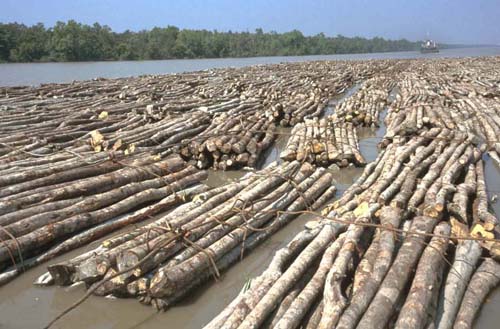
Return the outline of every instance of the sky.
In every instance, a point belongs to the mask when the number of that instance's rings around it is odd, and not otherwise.
[[[41,22],[48,26],[54,26],[55,22],[73,19],[81,23],[92,24],[96,22],[110,26],[115,31],[120,32],[128,29],[135,31],[160,26],[174,25],[180,28],[217,30],[222,31],[253,31],[259,27],[266,31],[286,32],[296,29],[307,35],[312,35],[322,32],[329,36],[340,34],[347,36],[373,37],[378,36],[393,39],[405,38],[413,41],[425,39],[428,35],[433,39],[442,43],[469,44],[500,44],[500,0],[318,0],[190,0],[144,0],[140,1],[128,0],[0,0],[0,23],[17,22],[29,25]]]

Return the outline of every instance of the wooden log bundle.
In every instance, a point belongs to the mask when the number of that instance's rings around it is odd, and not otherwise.
[[[181,147],[189,144],[188,140],[210,128],[204,136],[217,132],[227,133],[218,123],[220,113],[229,116],[238,115],[242,127],[259,126],[265,116],[274,123],[286,126],[294,125],[307,117],[316,117],[322,114],[326,107],[328,98],[343,92],[356,80],[373,74],[387,67],[387,61],[346,63],[334,62],[289,63],[270,66],[266,65],[237,69],[224,69],[160,76],[156,75],[117,79],[97,79],[66,84],[47,84],[36,87],[8,87],[0,89],[0,170],[22,166],[45,164],[50,160],[44,156],[51,156],[51,162],[89,156],[93,151],[128,151],[138,150],[164,154],[182,151],[195,159],[202,153],[201,159],[196,159],[203,168],[213,166],[222,169],[253,165],[257,162],[258,153],[274,140],[271,124],[266,121],[258,134],[252,134],[250,143],[241,131],[236,136],[222,135],[211,136],[223,144],[226,151],[229,146],[227,139],[242,137],[237,150],[248,144],[250,150],[239,151],[228,154],[217,149],[206,152],[192,152]],[[273,76],[268,74],[269,69],[273,71]]]
[[[416,66],[421,64],[417,62],[410,64],[406,71],[401,73],[401,78],[397,83],[398,95],[389,108],[387,116],[385,120],[387,128],[386,138],[390,139],[397,135],[412,134],[424,128],[439,127],[459,130],[476,136],[487,144],[489,152],[496,160],[500,149],[499,139],[500,125],[500,105],[492,96],[492,81],[497,73],[494,60],[484,62],[479,65],[470,61],[458,60],[453,63],[454,69],[447,68],[445,63],[438,62],[435,66],[441,73],[437,75],[431,70],[417,70]],[[492,72],[484,72],[485,68]],[[468,71],[468,75],[463,74]]]
[[[474,231],[492,235],[499,222],[490,214],[485,216],[494,224],[490,225],[479,217],[488,205],[477,201],[484,198],[485,184],[481,157],[485,148],[477,148],[466,133],[439,128],[432,128],[412,137],[399,136],[383,150],[375,162],[370,163],[356,182],[314,222],[310,224],[285,247],[277,252],[266,270],[251,282],[248,289],[240,293],[233,302],[204,328],[258,328],[272,324],[272,328],[380,328],[384,327],[413,328],[441,327],[444,312],[452,312],[452,326],[463,295],[459,295],[453,311],[437,307],[450,299],[449,293],[440,287],[453,287],[453,279],[459,276],[465,288],[467,284],[459,269],[453,270],[445,265],[454,261],[450,249],[457,247],[455,258],[463,257],[458,251],[463,243],[474,243],[480,252],[479,242],[459,239],[479,237]],[[466,323],[477,312],[477,306],[490,288],[463,301],[473,315],[466,315],[460,323]],[[453,201],[473,211],[471,218],[460,219],[447,210]],[[470,265],[472,271],[484,273],[475,260]],[[491,288],[497,284],[498,278],[492,277]],[[400,228],[408,232],[403,235],[398,234]],[[496,262],[488,258],[485,262]]]
[[[283,159],[289,161],[293,160],[306,161],[324,166],[335,163],[342,167],[352,164],[362,167],[366,163],[359,149],[357,131],[352,123],[342,123],[333,121],[331,117],[319,119],[307,119],[302,123],[297,124],[292,130],[291,135],[286,146],[280,156]]]
[[[263,111],[262,105],[254,105],[243,110],[236,110],[220,114],[215,116],[211,124],[203,133],[199,134],[196,138],[184,140],[180,148],[180,154],[187,160],[192,160],[194,164],[200,168],[212,168],[216,170],[222,170],[235,169],[248,166],[255,167],[260,158],[260,155],[272,145],[276,136],[275,132],[276,126],[272,116],[267,114]]]
[[[303,121],[304,118],[317,117],[321,116],[324,112],[326,108],[328,103],[327,99],[316,99],[318,98],[309,99],[304,95],[296,95],[288,102],[284,104],[280,104],[278,108],[278,112],[273,115],[278,118],[282,117],[279,121],[280,125],[284,127],[295,126],[299,122]]]
[[[45,275],[40,281],[64,285],[81,281],[90,286],[100,280],[112,277],[116,273],[123,273],[102,284],[94,293],[101,295],[111,294],[122,297],[138,297],[142,303],[150,304],[159,309],[166,309],[190,292],[194,288],[221,272],[297,216],[300,211],[317,209],[334,196],[335,188],[332,184],[333,176],[323,168],[316,169],[310,164],[294,161],[278,165],[273,165],[263,170],[248,174],[236,182],[212,189],[194,196],[192,201],[180,206],[172,212],[147,225],[108,239],[91,252],[62,263],[49,266],[49,275]],[[152,249],[156,251],[153,257],[146,258]]]
[[[208,127],[211,117],[206,113],[197,111],[187,114],[174,114],[168,115],[159,120],[149,121],[142,115],[132,113],[126,114],[115,113],[109,109],[104,116],[99,117],[91,112],[82,114],[85,118],[66,121],[64,117],[54,122],[54,126],[42,118],[39,126],[44,126],[40,130],[36,129],[37,124],[20,128],[18,122],[11,122],[0,129],[4,132],[0,138],[0,155],[0,167],[4,172],[8,170],[15,171],[16,166],[25,167],[87,157],[96,152],[111,151],[124,151],[131,153],[138,151],[148,151],[152,153],[171,151],[172,146],[184,139],[194,136]],[[31,135],[28,140],[27,135]]]
[[[200,182],[207,178],[207,173],[188,165],[176,154],[163,159],[147,154],[140,154],[139,157],[112,160],[106,160],[98,165],[84,166],[54,173],[37,179],[35,171],[32,175],[5,175],[0,203],[0,219],[2,244],[0,248],[0,283],[22,272],[23,268],[33,266],[69,250],[76,248],[129,224],[138,222],[184,201],[183,195],[189,198],[186,188],[195,186],[194,191],[204,190]],[[147,211],[133,212],[148,205]]]
[[[379,117],[388,103],[389,93],[393,88],[395,83],[394,77],[382,75],[371,78],[365,81],[359,90],[336,106],[334,110],[334,116],[335,120],[345,122],[350,122],[356,126],[377,127],[379,126]]]
[[[373,63],[362,62],[345,65],[333,62],[314,62],[310,63],[291,63],[272,66],[276,74],[268,76],[269,65],[238,69],[226,69],[171,75],[116,79],[96,79],[66,84],[47,84],[36,87],[9,87],[1,89],[0,106],[1,117],[0,126],[0,220],[2,227],[1,238],[5,240],[0,251],[0,268],[5,269],[12,263],[24,262],[28,257],[33,266],[49,256],[39,257],[39,253],[52,246],[53,241],[65,239],[84,230],[91,230],[85,237],[85,241],[111,231],[131,221],[116,221],[114,212],[102,210],[142,192],[139,198],[115,214],[120,214],[167,196],[165,192],[144,192],[162,187],[161,176],[176,174],[177,167],[188,175],[184,181],[188,185],[201,180],[205,174],[197,172],[192,167],[184,168],[179,158],[166,158],[173,153],[178,153],[201,168],[211,167],[225,169],[256,165],[260,154],[275,141],[275,124],[283,119],[273,111],[291,98],[296,109],[291,117],[296,120],[321,114],[327,97],[345,90],[354,80],[367,76],[387,66],[387,62]],[[178,163],[172,170],[165,172],[164,161]],[[78,246],[77,240],[72,240],[71,249]],[[69,250],[68,244],[57,251]],[[98,197],[105,194],[109,199]]]

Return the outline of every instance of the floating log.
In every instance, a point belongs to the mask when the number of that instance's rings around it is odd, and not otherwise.
[[[459,329],[471,328],[474,320],[482,304],[489,293],[493,289],[500,283],[500,275],[499,277],[500,264],[496,261],[492,259],[485,259],[481,265],[476,271],[471,280],[468,286],[460,307],[458,314],[453,327]]]
[[[4,226],[0,236],[4,242],[0,248],[0,262],[2,269],[12,265],[16,267],[14,271],[7,269],[8,273],[19,273],[25,260],[32,266],[67,251],[96,239],[105,234],[120,228],[130,223],[146,219],[147,215],[162,211],[183,201],[178,193],[191,186],[198,184],[207,177],[207,173],[188,165],[178,156],[169,156],[163,160],[144,154],[141,162],[146,165],[119,163],[124,168],[96,176],[83,178],[60,184],[56,184],[40,191],[34,190],[32,194],[16,198],[6,197],[0,202],[0,206],[4,215],[0,216]],[[125,215],[136,209],[150,204],[150,210],[138,215],[117,219],[121,215]],[[16,211],[16,209],[25,207],[34,211]],[[56,249],[43,254],[50,246]]]
[[[441,320],[441,313],[436,311],[442,286],[452,286],[453,270],[445,267],[449,241],[458,241],[459,249],[471,243],[479,247],[478,241],[459,239],[471,237],[468,232],[452,235],[459,240],[451,240],[448,207],[450,202],[464,202],[472,208],[473,199],[465,188],[471,186],[474,192],[478,185],[483,192],[484,177],[477,173],[476,166],[483,166],[479,156],[483,151],[462,135],[446,129],[433,128],[413,137],[402,137],[389,144],[373,164],[366,167],[362,176],[346,191],[341,199],[327,207],[322,218],[298,235],[303,236],[319,230],[303,250],[278,271],[270,267],[243,293],[209,324],[206,328],[257,328],[270,322],[280,329],[312,325],[319,328],[367,328],[391,326],[424,328]],[[420,196],[421,183],[415,178],[426,172],[428,193]],[[401,242],[394,232],[401,227],[407,232]],[[445,143],[444,137],[460,139],[461,143]],[[276,257],[286,251],[287,247],[277,252]],[[376,225],[377,230],[371,230],[367,225]],[[269,273],[273,273],[273,280],[266,279]],[[326,273],[322,264],[330,264]],[[473,217],[480,213],[475,206]],[[296,292],[297,281],[302,288]],[[404,191],[405,197],[399,197]],[[469,265],[475,271],[473,263]],[[458,291],[452,288],[451,293]]]
[[[388,102],[389,93],[394,86],[394,77],[385,75],[379,75],[365,81],[361,87],[350,97],[341,102],[335,107],[333,115],[335,121],[346,122],[350,122],[355,126],[378,127],[380,114],[383,112]]]
[[[167,308],[209,278],[211,273],[216,276],[246,253],[297,216],[299,212],[308,209],[314,211],[335,194],[335,189],[332,185],[332,175],[323,168],[316,169],[308,163],[301,164],[297,161],[275,165],[257,172],[248,174],[238,181],[194,196],[192,201],[151,223],[103,242],[90,257],[78,257],[68,262],[49,266],[50,275],[39,280],[63,285],[84,280],[89,286],[116,273],[124,272],[100,286],[94,293],[100,295],[111,294],[122,297],[136,297],[161,309]],[[182,239],[170,240],[177,232],[185,232]],[[145,261],[149,251],[158,249],[155,256]]]
[[[330,164],[335,163],[342,167],[352,164],[359,166],[364,166],[366,162],[360,152],[357,137],[357,132],[351,123],[336,123],[329,118],[315,119],[307,119],[302,123],[297,124],[292,130],[291,136],[280,157],[285,160],[290,161],[294,160],[305,161],[316,164],[326,166]]]

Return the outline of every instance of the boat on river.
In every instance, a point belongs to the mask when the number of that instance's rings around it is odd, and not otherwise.
[[[439,51],[439,49],[436,42],[432,40],[428,39],[421,44],[421,50],[420,48],[421,53],[438,53]]]

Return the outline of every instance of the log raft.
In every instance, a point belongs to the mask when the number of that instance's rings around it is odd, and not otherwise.
[[[494,157],[500,130],[498,123],[498,101],[492,101],[491,96],[499,94],[492,84],[498,70],[492,66],[499,58],[478,64],[467,60],[456,60],[456,68],[452,69],[441,61],[410,61],[396,75],[396,83],[380,83],[371,93],[382,97],[389,108],[385,121],[387,130],[383,138],[379,157],[367,166],[357,181],[312,224],[296,236],[289,245],[277,251],[269,266],[217,316],[204,328],[260,328],[272,323],[273,328],[372,328],[376,327],[415,328],[470,328],[484,298],[499,283],[497,255],[498,219],[489,210],[488,182],[485,177],[483,155],[487,152]],[[367,90],[377,84],[368,84],[336,107],[335,120],[363,127],[366,114],[356,110],[370,103]],[[477,79],[451,79],[461,69]],[[288,155],[301,141],[301,136],[289,140]],[[439,74],[419,67],[443,67]],[[388,95],[390,89],[397,89],[397,96],[392,101]],[[308,135],[307,128],[300,128],[303,132],[302,143]],[[485,66],[493,71],[486,74]]]
[[[390,144],[375,162],[382,167],[370,166],[351,189],[358,189],[358,193],[350,194],[348,189],[341,200],[331,205],[323,217],[296,237],[314,235],[302,250],[289,257],[284,267],[275,270],[274,264],[289,247],[278,251],[268,268],[250,284],[250,288],[239,295],[235,301],[205,328],[256,328],[272,320],[276,328],[306,327],[311,319],[308,314],[315,313],[315,326],[321,328],[367,328],[391,326],[406,328],[427,327],[431,322],[437,325],[444,319],[437,303],[452,301],[442,294],[449,294],[440,286],[448,285],[458,297],[457,311],[465,289],[459,295],[450,280],[458,276],[463,287],[467,286],[459,269],[453,271],[446,268],[446,257],[450,257],[448,240],[458,242],[456,257],[464,257],[458,251],[463,244],[475,244],[480,251],[478,241],[457,239],[451,232],[450,223],[457,225],[445,208],[441,206],[440,199],[452,200],[462,184],[473,184],[473,195],[480,195],[484,179],[481,175],[466,175],[471,166],[483,168],[479,150],[459,133],[452,138],[461,138],[465,146],[458,149],[452,144],[442,144],[440,148],[428,137],[449,136],[454,133],[434,130],[406,140],[400,140],[398,145]],[[407,206],[419,190],[418,181],[412,178],[412,170],[431,173],[439,169],[440,175],[430,186],[429,191],[412,209]],[[392,202],[401,186],[402,181],[410,195],[396,203]],[[474,238],[472,223],[464,225],[470,229],[457,238]],[[396,239],[395,230],[402,226],[407,227],[403,240]],[[389,156],[392,160],[386,159],[386,155],[394,147],[399,151]],[[303,287],[299,292],[292,293],[297,282]],[[466,201],[469,207],[475,202],[472,196]],[[474,263],[467,263],[473,272],[477,268]],[[373,223],[376,229],[365,226],[361,223]],[[274,273],[272,282],[268,282],[269,273]],[[475,207],[473,217],[482,212]],[[281,305],[279,311],[273,312],[275,305]],[[470,312],[478,312],[474,303]],[[481,301],[485,293],[479,297],[470,297]],[[363,271],[369,271],[369,275],[364,277]],[[498,280],[493,277],[492,287]],[[322,264],[329,264],[326,271]],[[378,195],[386,195],[382,200]],[[309,250],[315,250],[314,256]]]
[[[302,123],[297,124],[292,130],[290,138],[288,142],[280,156],[283,160],[290,161],[294,160],[305,161],[321,166],[327,166],[334,163],[341,167],[345,167],[351,164],[358,166],[364,166],[366,162],[359,149],[357,133],[356,128],[350,123],[337,123],[328,118],[319,119],[307,119]]]
[[[0,88],[0,252],[0,283],[6,283],[24,270],[134,223],[134,227],[118,235],[110,236],[93,250],[49,267],[37,283],[65,285],[83,281],[93,294],[137,298],[141,303],[165,310],[226,269],[303,212],[313,215],[313,220],[283,248],[277,251],[268,267],[211,322],[206,328],[255,328],[269,326],[280,328],[361,328],[384,327],[411,328],[469,328],[488,293],[499,283],[498,270],[498,219],[490,210],[491,184],[485,173],[486,154],[500,162],[499,57],[471,59],[326,61],[220,69],[179,74],[116,79],[97,79],[67,84],[49,84],[36,87]],[[365,166],[362,175],[333,203],[331,199],[335,193],[332,174],[322,167],[331,164]],[[378,158],[367,165],[359,150],[358,133],[365,127],[376,127],[385,123]],[[239,180],[217,187],[203,185],[208,169],[227,170],[247,167],[256,168]],[[293,127],[280,161],[262,169],[256,169],[279,133],[278,126]],[[332,110],[330,99],[357,85]],[[157,216],[148,225],[141,222],[151,216]]]
[[[62,285],[83,281],[89,286],[116,273],[131,270],[107,282],[94,292],[99,295],[114,295],[122,297],[137,297],[142,303],[150,304],[159,309],[166,309],[213,275],[218,276],[220,272],[238,260],[260,243],[291,221],[303,210],[317,210],[334,195],[335,189],[331,189],[333,176],[323,168],[314,168],[311,164],[294,161],[247,174],[240,180],[225,186],[215,188],[194,196],[192,201],[180,206],[172,212],[147,225],[104,241],[88,258],[79,256],[66,262],[49,266],[50,277],[47,281]],[[158,249],[153,258],[143,262],[149,252]]]

